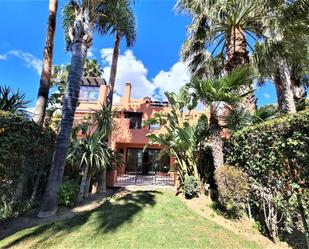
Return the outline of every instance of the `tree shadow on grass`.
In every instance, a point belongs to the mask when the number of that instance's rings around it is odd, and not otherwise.
[[[62,237],[66,237],[73,232],[89,221],[89,226],[95,226],[95,232],[98,234],[102,234],[114,232],[123,224],[132,222],[134,216],[140,212],[144,207],[153,207],[156,203],[156,195],[163,193],[159,191],[133,191],[135,192],[130,192],[114,200],[111,198],[107,199],[102,205],[92,211],[88,211],[69,219],[39,226],[32,229],[4,246],[2,248],[9,248],[20,243],[22,243],[28,240],[35,239],[35,244],[31,243],[31,247],[35,247],[50,239],[57,239]]]

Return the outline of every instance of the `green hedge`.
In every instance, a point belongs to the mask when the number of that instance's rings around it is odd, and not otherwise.
[[[289,167],[294,167],[300,173],[299,178],[301,187],[308,188],[309,186],[309,109],[293,115],[289,115],[262,123],[254,126],[247,127],[239,131],[232,135],[228,149],[227,163],[245,169],[247,173],[261,183],[269,183],[269,177],[272,175],[284,175],[289,172]]]
[[[47,173],[50,167],[52,155],[55,136],[54,132],[50,129],[40,127],[32,121],[22,116],[2,111],[0,111],[0,198],[0,213],[8,213],[4,210],[2,210],[3,207],[8,205],[12,206],[15,203],[19,203],[21,199],[25,199],[33,194],[35,194],[40,190],[42,179]]]
[[[288,115],[278,118],[253,126],[247,127],[233,134],[227,148],[227,156],[226,160],[228,164],[242,168],[248,175],[254,189],[251,190],[254,196],[253,200],[260,208],[262,205],[261,201],[265,201],[265,192],[272,202],[276,209],[283,213],[285,218],[297,217],[302,223],[307,233],[309,243],[309,230],[305,227],[309,220],[309,155],[309,108],[303,111],[293,115]]]

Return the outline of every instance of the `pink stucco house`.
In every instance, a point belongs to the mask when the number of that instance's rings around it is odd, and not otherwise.
[[[126,83],[124,95],[113,106],[114,115],[112,137],[110,144],[113,148],[122,154],[123,158],[123,165],[107,173],[107,179],[108,185],[137,184],[166,184],[171,185],[175,184],[174,162],[174,158],[164,155],[159,155],[162,148],[158,145],[148,145],[149,141],[146,135],[149,133],[157,133],[164,132],[164,129],[158,124],[147,126],[143,126],[143,121],[147,120],[153,116],[155,112],[168,112],[170,109],[168,102],[164,102],[154,101],[148,97],[137,99],[132,99],[131,94],[132,88],[130,83]],[[104,80],[99,78],[84,78],[81,87],[79,104],[75,116],[76,121],[81,120],[83,116],[92,110],[99,109],[101,104],[104,104],[109,89]],[[193,122],[199,118],[200,112],[192,111],[186,118]]]

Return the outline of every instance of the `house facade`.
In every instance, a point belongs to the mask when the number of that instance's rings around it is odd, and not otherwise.
[[[146,135],[150,133],[154,133],[158,134],[164,132],[164,128],[157,124],[144,126],[143,122],[153,117],[156,112],[169,112],[171,109],[168,102],[153,101],[150,97],[146,97],[138,99],[134,99],[131,94],[133,90],[130,83],[126,83],[124,94],[117,103],[113,104],[113,127],[110,145],[112,148],[122,154],[123,163],[112,171],[107,171],[107,182],[109,186],[125,184],[143,184],[141,183],[154,184],[171,185],[175,184],[174,159],[163,153],[161,145],[149,145],[149,140]],[[85,114],[93,110],[99,109],[105,102],[109,89],[104,80],[95,78],[84,78],[81,87],[79,104],[75,116],[75,121],[80,123]],[[191,111],[185,118],[190,122],[195,122],[201,114],[195,111]]]

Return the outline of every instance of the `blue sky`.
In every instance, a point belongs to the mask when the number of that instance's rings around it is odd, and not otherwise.
[[[125,42],[121,43],[121,53],[116,84],[116,95],[122,96],[124,83],[129,80],[133,86],[133,97],[141,97],[148,95],[157,98],[161,97],[163,92],[167,90],[177,91],[190,77],[184,63],[180,61],[180,52],[181,46],[186,36],[186,26],[190,23],[190,19],[183,15],[176,15],[173,9],[175,1],[171,0],[136,0],[134,10],[137,21],[137,41],[134,47],[127,50]],[[8,85],[15,89],[21,89],[32,102],[30,106],[34,105],[37,93],[43,48],[45,43],[46,26],[48,11],[48,0],[0,0],[0,21],[1,25],[0,40],[0,85]],[[95,35],[93,47],[88,54],[92,58],[96,58],[104,67],[104,75],[107,79],[109,74],[113,37]],[[54,54],[54,64],[65,64],[70,62],[70,54],[64,51],[64,41],[61,20],[61,12],[66,1],[60,0],[57,21]],[[276,102],[275,88],[269,84],[257,90],[258,104],[262,105]]]

